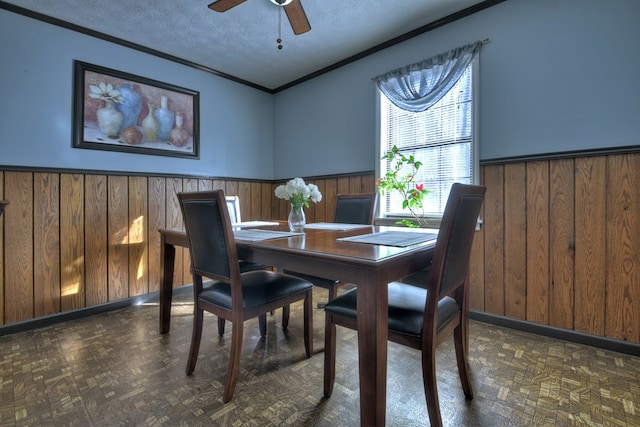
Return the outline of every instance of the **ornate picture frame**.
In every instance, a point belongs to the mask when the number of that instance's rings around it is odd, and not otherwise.
[[[199,92],[146,78],[76,60],[74,64],[74,94],[73,147],[179,157],[199,158]]]

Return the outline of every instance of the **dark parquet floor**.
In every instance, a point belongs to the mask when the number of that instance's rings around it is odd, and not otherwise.
[[[323,310],[314,309],[316,355],[306,360],[302,338],[301,306],[293,306],[289,329],[282,331],[280,310],[268,319],[268,337],[260,339],[256,320],[246,322],[240,375],[233,400],[225,405],[221,399],[230,341],[229,333],[219,338],[215,318],[207,314],[198,364],[192,377],[184,374],[191,333],[190,292],[181,292],[174,300],[171,331],[165,335],[158,334],[158,306],[153,302],[0,338],[0,426],[359,426],[359,402],[355,332],[338,329],[337,377],[333,396],[325,400],[322,393],[323,359]],[[438,380],[443,418],[446,426],[640,426],[640,358],[525,333],[472,321],[470,327],[470,361],[475,398],[466,402],[459,383],[452,340],[439,347],[437,356]],[[389,426],[429,426],[421,378],[419,352],[390,343],[389,352],[387,422]],[[325,297],[326,291],[319,288],[314,297]]]

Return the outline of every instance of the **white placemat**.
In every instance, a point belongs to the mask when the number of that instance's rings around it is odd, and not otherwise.
[[[234,230],[234,236],[237,240],[252,241],[256,241],[289,237],[305,234],[303,233],[297,233],[282,231],[277,231],[257,229],[240,229],[238,230]]]
[[[232,223],[233,228],[246,228],[251,227],[270,226],[274,226],[279,224],[278,222],[264,221],[242,221],[244,222]]]
[[[339,223],[335,223],[320,222],[316,223],[305,224],[305,228],[312,229],[337,230],[341,231],[348,230],[371,227],[370,225],[355,224]]]
[[[389,246],[404,247],[437,239],[437,234],[431,233],[412,232],[392,231],[385,231],[387,232],[374,233],[342,238],[337,240],[344,241]]]

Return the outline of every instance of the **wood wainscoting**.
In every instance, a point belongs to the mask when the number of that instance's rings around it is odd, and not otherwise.
[[[632,343],[640,343],[640,201],[640,153],[575,156],[481,165],[481,179],[487,188],[481,228],[474,241],[471,277],[471,310]],[[148,294],[158,290],[160,250],[158,228],[183,226],[175,192],[222,188],[227,195],[239,195],[243,220],[286,219],[289,211],[288,202],[274,198],[274,188],[282,182],[108,173],[101,174],[73,171],[12,170],[0,167],[0,198],[11,202],[0,222],[0,326]],[[336,194],[376,191],[373,172],[339,176],[304,178],[318,185],[324,200],[306,210],[308,222],[331,221]],[[175,286],[191,283],[188,254],[177,250]]]
[[[640,153],[624,153],[525,161],[481,166],[481,179],[487,187],[483,215],[483,232],[479,233],[474,242],[471,277],[471,308],[478,311],[597,336],[640,344],[640,208]]]
[[[281,183],[228,179],[205,179],[194,177],[127,175],[112,173],[101,174],[73,171],[12,170],[0,167],[0,199],[6,198],[11,201],[0,221],[0,326],[99,305],[158,291],[160,278],[160,247],[159,228],[182,228],[182,220],[176,192],[224,188],[225,194],[240,196],[242,220],[286,219],[290,210],[287,203],[274,197],[274,188]],[[308,221],[331,221],[336,193],[375,192],[373,173],[311,179],[323,194],[323,201],[306,210]],[[174,285],[179,286],[191,283],[188,252],[177,249]]]

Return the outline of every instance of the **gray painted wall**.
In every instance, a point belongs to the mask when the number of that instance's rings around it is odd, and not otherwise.
[[[273,179],[374,170],[376,134],[375,91],[371,77],[479,39],[490,38],[480,53],[480,158],[484,159],[640,144],[640,51],[636,44],[640,39],[640,1],[632,0],[510,0],[498,5],[385,50],[272,96],[205,72],[5,11],[0,9],[0,90],[3,95],[0,113],[0,165],[134,171],[264,179]],[[200,91],[201,159],[196,160],[71,148],[73,60],[76,59]]]
[[[273,175],[273,96],[263,92],[193,68],[6,11],[0,10],[0,91],[3,100],[0,109],[0,165],[165,173],[188,174],[211,176],[271,179]],[[73,63],[74,59],[118,70],[187,88],[200,92],[200,160],[72,148],[72,123]]]
[[[636,45],[640,40],[640,0],[509,0],[483,11],[392,47],[276,95],[275,108],[275,171],[278,178],[374,170],[376,162],[375,148],[376,134],[375,89],[371,77],[477,40],[491,39],[480,51],[480,103],[479,128],[481,160],[524,155],[640,144],[640,48]]]

